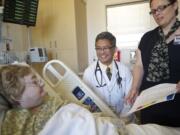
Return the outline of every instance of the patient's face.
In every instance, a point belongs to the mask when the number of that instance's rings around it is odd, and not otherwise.
[[[32,73],[30,73],[30,74],[24,77],[25,87],[25,89],[20,100],[20,103],[21,107],[26,108],[30,108],[35,107],[41,104],[43,100],[43,96],[45,95],[45,92],[43,88],[44,84],[40,79],[39,79]]]

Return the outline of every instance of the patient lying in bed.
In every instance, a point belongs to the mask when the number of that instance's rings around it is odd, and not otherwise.
[[[0,125],[1,135],[65,135],[127,135],[148,135],[152,134],[157,135],[170,135],[168,134],[179,135],[180,133],[180,129],[176,128],[172,128],[155,125],[145,125],[141,126],[134,124],[125,125],[124,122],[119,119],[108,118],[106,117],[102,117],[99,115],[94,115],[84,108],[78,105],[72,103],[68,103],[63,101],[59,98],[51,97],[51,98],[47,96],[43,88],[43,83],[36,76],[29,66],[15,65],[8,65],[0,68],[0,89],[1,99],[2,101],[0,107]]]

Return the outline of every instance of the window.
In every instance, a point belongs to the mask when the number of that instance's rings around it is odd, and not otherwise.
[[[156,25],[154,21],[150,15],[149,14],[150,9],[149,7],[149,3],[147,2],[139,2],[135,3],[132,3],[119,5],[113,6],[107,6],[107,30],[111,32],[116,36],[117,40],[117,44],[118,48],[123,49],[133,49],[137,48],[139,42],[143,34],[149,30],[155,27]]]

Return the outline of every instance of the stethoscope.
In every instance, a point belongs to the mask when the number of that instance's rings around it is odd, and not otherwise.
[[[98,88],[103,87],[107,85],[105,82],[103,84],[103,78],[102,71],[99,65],[99,64],[98,60],[96,65],[95,72],[95,77],[98,84],[98,85],[95,86]],[[117,76],[116,74],[117,78],[117,83],[119,86],[120,89],[121,85],[122,77],[120,75],[118,66],[116,62],[117,61],[113,61],[115,62],[115,64],[117,71]],[[97,76],[97,72],[101,73],[100,74],[100,82]]]

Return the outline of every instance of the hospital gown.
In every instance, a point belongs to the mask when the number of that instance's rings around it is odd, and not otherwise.
[[[49,100],[40,106],[32,109],[31,110],[29,109],[16,108],[8,110],[4,116],[4,120],[2,122],[1,131],[1,135],[37,135],[44,127],[47,122],[54,114],[64,103],[62,100],[54,98],[50,98]]]

